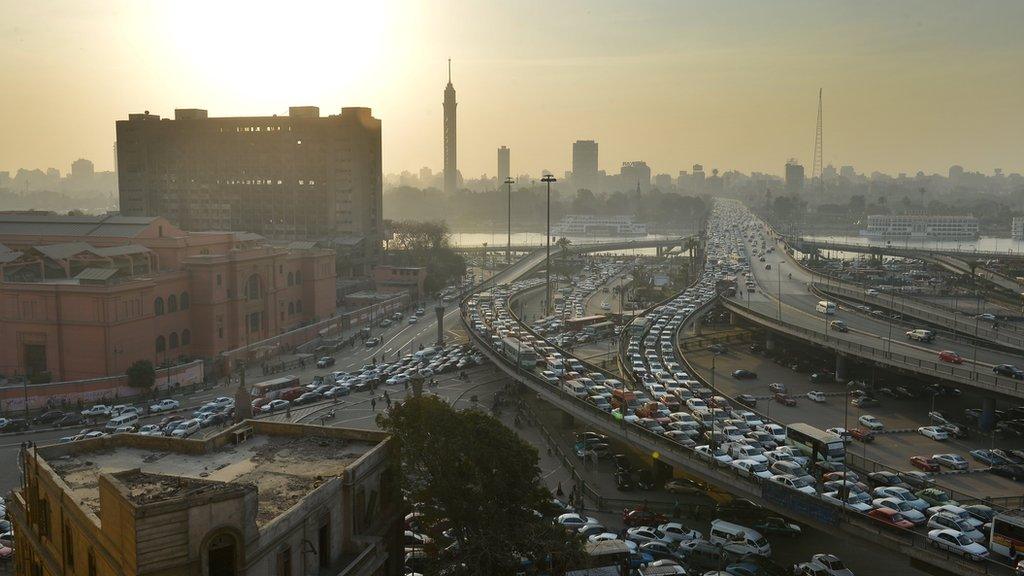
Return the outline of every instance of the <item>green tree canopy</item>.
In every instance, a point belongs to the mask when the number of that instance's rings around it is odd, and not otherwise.
[[[126,372],[129,386],[135,388],[151,388],[155,382],[156,375],[153,363],[149,360],[137,360],[130,365]]]
[[[400,447],[403,483],[411,500],[421,504],[422,522],[428,535],[436,542],[443,539],[441,532],[450,528],[455,542],[451,552],[438,551],[431,572],[443,570],[450,575],[513,574],[525,559],[541,564],[552,558],[556,569],[577,562],[582,554],[580,541],[535,512],[551,513],[551,493],[541,485],[537,451],[494,418],[477,411],[457,411],[436,397],[425,396],[408,400],[379,417],[381,426],[395,437]]]

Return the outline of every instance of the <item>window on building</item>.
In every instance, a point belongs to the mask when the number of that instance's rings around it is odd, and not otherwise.
[[[168,296],[167,303],[167,312],[170,313],[176,312],[178,309],[178,304],[176,295],[172,294]]]
[[[208,547],[207,556],[208,568],[206,572],[208,576],[234,576],[236,572],[237,545],[234,537],[229,534],[220,534],[212,539]]]
[[[298,270],[295,274],[295,283],[299,285],[303,284],[302,283],[302,272]]]
[[[246,283],[246,299],[260,299],[262,291],[260,277],[256,274],[252,274],[248,279]]]
[[[155,345],[155,349],[157,354],[165,352],[166,348],[166,342],[165,337],[161,335],[156,338]]]
[[[97,572],[95,556],[94,550],[90,549],[87,556],[87,576],[97,576]]]
[[[163,315],[165,311],[164,306],[164,301],[162,297],[157,297],[154,301],[154,314],[158,316]]]
[[[291,576],[292,572],[291,551],[290,547],[286,547],[277,554],[277,576]]]
[[[292,272],[289,272],[287,276],[287,284],[289,287],[294,285],[295,278]]]
[[[222,286],[222,275],[218,273],[216,276],[216,286],[218,287]]]
[[[180,310],[188,310],[190,306],[190,297],[188,292],[182,292],[179,299]]]
[[[190,345],[191,341],[191,333],[189,329],[182,330],[181,339],[181,345],[186,346]]]
[[[73,569],[74,565],[74,540],[71,526],[66,521],[63,525],[62,537],[62,541],[64,553],[65,564]]]
[[[302,301],[300,300],[296,302],[296,312],[298,313],[302,313]]]
[[[179,338],[177,332],[172,332],[169,337],[169,348],[173,350],[179,348]]]
[[[295,306],[294,302],[289,302],[288,305],[288,314],[290,315],[294,315],[295,313]]]
[[[39,535],[49,538],[51,535],[51,513],[49,501],[44,498],[41,498],[39,504],[39,519],[38,517],[39,531]]]
[[[223,329],[222,327],[218,327],[218,331],[217,329],[219,339],[223,339]]]

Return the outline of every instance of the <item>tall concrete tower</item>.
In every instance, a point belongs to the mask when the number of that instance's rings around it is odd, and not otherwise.
[[[456,101],[456,93],[451,81],[451,62],[449,58],[448,64],[449,80],[444,92],[444,99],[443,103],[444,117],[443,135],[444,141],[444,193],[452,193],[457,190],[458,182],[457,156]]]

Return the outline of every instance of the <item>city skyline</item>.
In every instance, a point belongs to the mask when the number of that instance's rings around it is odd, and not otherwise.
[[[1024,115],[1014,98],[1024,87],[1017,63],[1024,54],[1024,41],[1012,32],[1024,11],[1016,2],[990,2],[968,7],[953,3],[838,5],[819,14],[796,2],[710,4],[649,2],[624,8],[611,3],[528,3],[520,7],[470,5],[452,0],[435,10],[405,2],[301,6],[324,17],[306,21],[302,10],[284,16],[261,4],[243,12],[228,4],[207,9],[201,22],[188,17],[188,8],[165,14],[155,5],[123,3],[112,10],[91,1],[52,7],[3,2],[11,26],[0,32],[0,49],[13,56],[0,65],[0,74],[19,78],[19,90],[0,95],[0,119],[17,138],[0,136],[0,170],[65,165],[71,158],[91,157],[100,171],[113,169],[113,121],[137,109],[168,115],[176,108],[201,107],[218,116],[243,116],[310,104],[333,112],[347,106],[371,106],[391,127],[384,133],[384,172],[442,167],[442,115],[435,96],[444,85],[448,57],[456,64],[461,95],[460,170],[465,178],[495,173],[493,149],[502,144],[518,151],[510,172],[563,173],[571,164],[571,142],[585,138],[602,142],[602,169],[611,171],[626,161],[644,159],[655,173],[672,173],[695,162],[719,169],[781,173],[786,159],[795,157],[811,169],[818,86],[826,91],[826,165],[852,164],[864,171],[942,173],[954,163],[985,173],[1024,171],[1024,147],[1014,137],[1024,126]],[[250,31],[273,22],[303,31],[286,33],[284,47]],[[352,36],[326,34],[331,17],[361,22]],[[462,21],[502,21],[498,29],[463,29],[444,16],[456,11]],[[110,37],[86,46],[56,38],[90,38],[98,32]],[[157,78],[157,69],[182,69],[180,80]],[[338,54],[359,53],[333,74]],[[549,34],[544,30],[574,23],[566,34]],[[61,87],[71,84],[82,87],[70,94]]]

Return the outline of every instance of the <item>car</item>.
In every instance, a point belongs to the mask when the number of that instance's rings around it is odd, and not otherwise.
[[[110,407],[105,405],[95,405],[85,410],[81,411],[81,415],[85,417],[104,416],[104,417],[109,416],[110,412]]]
[[[926,472],[938,472],[941,467],[939,462],[933,458],[926,456],[915,455],[910,457],[910,463],[915,467]]]
[[[824,393],[816,390],[812,390],[806,393],[807,398],[815,402],[821,403],[826,401],[826,397]]]
[[[1009,461],[994,453],[990,450],[982,449],[976,449],[969,452],[972,457],[976,460],[991,467],[992,466],[1011,464]]]
[[[681,542],[701,539],[703,536],[699,531],[689,528],[677,522],[669,522],[661,524],[656,528],[661,535],[661,539],[668,542],[677,543]]]
[[[904,481],[904,484],[915,489],[920,489],[932,487],[935,485],[935,480],[928,472],[912,470],[913,471],[906,471],[901,473]]]
[[[928,519],[924,512],[918,510],[905,501],[894,497],[886,497],[884,498],[876,498],[871,501],[872,508],[890,508],[898,511],[902,514],[904,518],[916,525],[924,524]]]
[[[877,487],[872,491],[872,495],[877,498],[893,497],[905,502],[917,510],[922,511],[926,510],[929,506],[928,502],[918,497],[907,489],[898,487],[887,486],[885,487]]]
[[[950,468],[956,470],[969,470],[969,464],[966,459],[956,454],[935,454],[931,457],[941,466]]]
[[[880,406],[880,402],[876,398],[869,396],[861,396],[853,399],[851,402],[854,406],[861,408],[865,408],[876,407]]]
[[[740,394],[734,397],[737,402],[745,406],[752,408],[756,407],[757,403],[757,399],[755,396],[748,394]]]
[[[789,395],[784,393],[776,393],[772,396],[774,401],[788,407],[792,407],[797,405],[796,399]]]
[[[943,350],[938,353],[938,357],[940,361],[949,363],[960,364],[964,363],[964,358],[954,351],[948,350]]]
[[[834,320],[829,323],[829,327],[833,330],[839,332],[844,333],[849,331],[849,327],[844,321],[840,320]]]
[[[32,419],[32,423],[37,425],[48,424],[52,424],[58,421],[65,416],[65,412],[57,410],[50,410]]]
[[[914,527],[913,523],[908,520],[899,512],[891,508],[877,508],[868,512],[867,515],[871,518],[886,525],[904,529],[910,529]]]
[[[749,370],[743,369],[738,369],[732,372],[732,378],[739,380],[756,379],[758,374]]]
[[[988,313],[982,313],[974,316],[975,319],[982,320],[990,321],[994,321],[998,318],[994,314]]]
[[[885,426],[880,420],[875,417],[871,415],[863,415],[858,418],[858,422],[863,426],[873,431],[879,431],[884,430]]]
[[[648,542],[661,540],[661,536],[655,528],[645,525],[627,528],[625,538],[634,542],[641,544]]]
[[[754,523],[752,527],[763,534],[775,534],[795,537],[800,535],[802,531],[800,526],[779,516],[768,516]]]
[[[836,382],[836,375],[832,372],[824,371],[820,371],[811,374],[809,378],[809,382],[813,384],[834,383]]]
[[[334,357],[330,356],[326,356],[318,359],[316,364],[317,368],[324,368],[329,367],[335,365],[336,361]]]
[[[948,493],[938,488],[932,487],[917,491],[915,495],[919,498],[926,501],[931,507],[950,506],[958,506],[959,503],[950,499]]]
[[[23,419],[18,419],[0,418],[0,432],[6,432],[23,431],[28,429],[28,422]]]
[[[568,528],[577,529],[587,524],[600,524],[594,517],[581,516],[583,515],[573,512],[560,515],[556,518],[556,522],[561,525]]]
[[[985,534],[975,528],[968,522],[954,515],[943,512],[931,515],[926,526],[931,529],[949,529],[961,532],[968,538],[975,542],[983,542],[986,538]]]
[[[825,569],[825,573],[829,576],[854,576],[854,574],[837,556],[830,554],[819,553],[812,556],[812,562],[819,564]]]
[[[648,555],[655,559],[673,559],[675,556],[673,549],[668,543],[658,540],[650,541],[640,544],[639,549],[640,552]]]
[[[934,547],[949,551],[973,560],[979,561],[985,559],[988,555],[988,550],[981,544],[971,539],[964,533],[954,529],[944,528],[938,528],[928,531],[928,537],[929,543]]]
[[[381,342],[381,337],[372,337],[365,340],[364,345],[367,348],[372,348],[378,346]]]
[[[787,392],[787,386],[783,383],[773,382],[768,385],[769,390],[774,393],[783,393],[783,394]]]
[[[1016,464],[994,465],[989,470],[989,472],[995,475],[1017,481],[1024,480],[1024,466]]]
[[[901,486],[905,488],[910,488],[904,482],[902,476],[898,473],[883,470],[867,474],[867,481],[872,487],[885,486]]]
[[[261,411],[265,413],[268,413],[287,408],[290,404],[289,400],[278,399],[274,399],[262,406]]]
[[[949,504],[944,504],[932,507],[927,510],[928,514],[932,515],[940,513],[947,514],[957,517],[971,525],[974,528],[978,528],[983,527],[985,523],[971,515],[969,511],[964,508],[957,505]]]
[[[949,435],[947,431],[941,427],[937,426],[922,426],[917,429],[918,433],[933,440],[940,441],[944,441],[948,439]]]
[[[664,485],[664,489],[668,492],[676,494],[702,494],[706,492],[708,488],[705,484],[684,478],[678,478],[667,481]]]
[[[1009,364],[1001,364],[993,367],[993,372],[998,375],[1005,376],[1018,380],[1024,380],[1024,371],[1017,367]]]
[[[408,318],[407,323],[410,325],[417,324],[419,319],[417,316],[413,315]]]
[[[177,400],[167,398],[169,399],[164,399],[154,404],[150,405],[149,409],[151,413],[156,413],[179,409],[181,403]]]
[[[190,419],[181,422],[175,427],[171,433],[171,437],[184,438],[190,436],[201,429],[201,422],[196,419]]]
[[[873,442],[876,438],[875,432],[859,427],[854,427],[848,431],[851,438],[862,442],[869,443]]]

